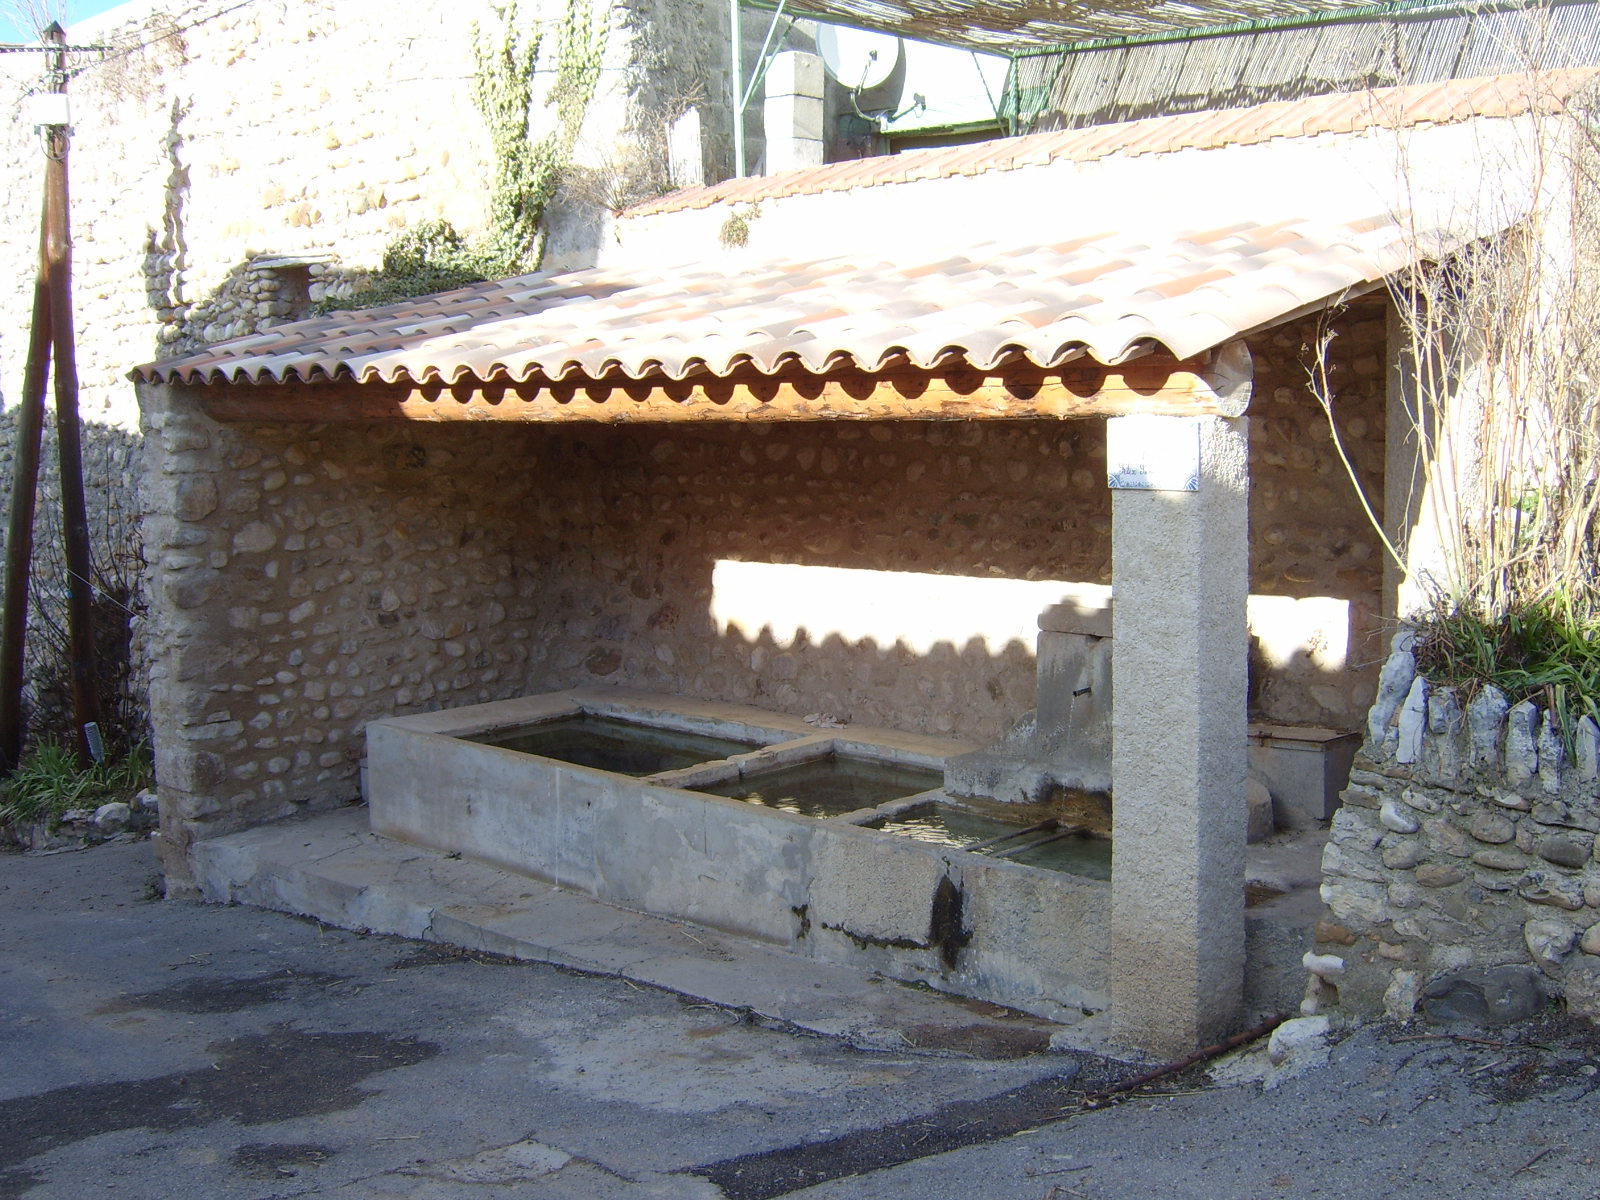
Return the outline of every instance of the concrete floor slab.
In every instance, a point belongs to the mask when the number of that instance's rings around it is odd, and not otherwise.
[[[1370,1027],[1333,1046],[1328,1063],[1261,1092],[1247,1061],[1216,1069],[1236,1086],[1210,1087],[1198,1073],[1161,1081],[1113,1106],[1081,1112],[1083,1097],[1135,1072],[1090,1055],[1041,1054],[1000,1061],[899,1052],[874,1054],[632,982],[329,928],[261,909],[154,900],[157,864],[148,844],[109,845],[82,854],[0,855],[0,1200],[264,1200],[268,1198],[466,1200],[493,1195],[528,1200],[799,1200],[1042,1200],[1047,1195],[1095,1200],[1257,1200],[1269,1196],[1561,1200],[1594,1195],[1600,1139],[1593,1117],[1600,1042],[1593,1027],[1549,1013],[1514,1027]]]

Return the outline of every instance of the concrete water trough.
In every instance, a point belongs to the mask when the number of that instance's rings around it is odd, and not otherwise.
[[[615,690],[581,690],[378,721],[369,725],[366,788],[374,832],[496,864],[618,905],[737,933],[823,960],[856,964],[890,976],[1067,1020],[1105,1007],[1108,986],[1109,843],[1071,835],[1071,816],[957,802],[940,789],[944,761],[973,748],[964,743],[876,728],[820,729],[794,718],[749,707]]]

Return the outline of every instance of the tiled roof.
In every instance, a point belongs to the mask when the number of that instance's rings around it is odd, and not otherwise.
[[[642,274],[600,269],[519,277],[368,310],[336,313],[220,344],[135,371],[142,380],[189,383],[314,381],[336,378],[386,382],[539,381],[576,378],[641,380],[801,369],[973,366],[984,369],[1022,361],[1051,368],[1085,355],[1111,366],[1160,346],[1185,358],[1350,288],[1376,281],[1408,260],[1408,230],[1384,215],[1334,224],[1289,220],[1197,230],[1090,231],[1050,245],[983,244],[922,261],[864,261],[856,257],[691,266]]]
[[[1386,210],[1393,204],[1345,167],[1342,175],[1271,190],[1246,186],[1201,228],[1182,226],[1182,205],[1152,206],[1085,180],[1097,204],[1043,210],[1077,214],[1078,228],[973,245],[879,242],[875,251],[755,262],[741,255],[665,268],[606,268],[522,276],[377,308],[295,322],[137,369],[136,379],[193,384],[343,380],[390,383],[681,380],[698,376],[850,369],[1058,366],[1085,355],[1110,366],[1161,348],[1183,359],[1380,279],[1433,250],[1445,232]],[[744,180],[665,199],[656,210],[740,197],[845,189],[897,179],[970,174],[1126,153],[1144,155],[1284,137],[1286,148],[1318,133],[1494,117],[1558,108],[1600,68],[1412,87],[1139,122]],[[1192,176],[1194,159],[1174,157],[1158,177],[1120,185],[1175,196]],[[1476,171],[1463,165],[1445,200],[1476,183]],[[1510,209],[1469,233],[1480,237],[1517,218]]]
[[[1268,103],[1249,108],[1207,111],[989,141],[980,144],[878,157],[739,179],[673,193],[628,209],[627,216],[642,216],[729,203],[746,203],[783,197],[1041,166],[1060,161],[1087,162],[1118,155],[1136,156],[1205,149],[1376,128],[1401,128],[1454,123],[1474,118],[1516,116],[1530,111],[1557,112],[1582,88],[1600,78],[1600,66],[1391,87]]]

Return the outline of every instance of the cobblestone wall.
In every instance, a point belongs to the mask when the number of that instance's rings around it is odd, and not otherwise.
[[[185,880],[182,853],[191,838],[268,821],[303,807],[348,801],[356,795],[363,720],[381,712],[498,698],[522,689],[536,624],[538,576],[521,568],[515,541],[531,485],[519,441],[473,429],[218,427],[186,405],[169,412],[164,391],[154,390],[146,414],[145,529],[151,568],[154,648],[151,687],[166,858],[175,883]]]
[[[1462,973],[1507,968],[1536,972],[1548,994],[1564,996],[1569,1010],[1600,1018],[1600,764],[1600,728],[1587,716],[1577,722],[1569,745],[1550,713],[1527,701],[1511,706],[1497,689],[1487,687],[1468,702],[1453,688],[1432,686],[1420,676],[1404,634],[1387,662],[1369,719],[1368,739],[1334,822],[1323,862],[1323,897],[1335,919],[1319,931],[1329,958],[1314,967],[1313,993],[1337,991],[1341,1005],[1358,1013],[1386,1012],[1400,1018],[1448,993]]]

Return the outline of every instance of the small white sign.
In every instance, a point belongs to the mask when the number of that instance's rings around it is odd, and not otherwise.
[[[1201,456],[1199,423],[1192,418],[1144,415],[1135,415],[1107,419],[1107,453],[1108,485],[1113,489],[1195,492],[1199,490]]]
[[[35,127],[62,126],[70,125],[69,97],[65,93],[40,92],[27,95],[23,101],[23,111],[24,123]]]

